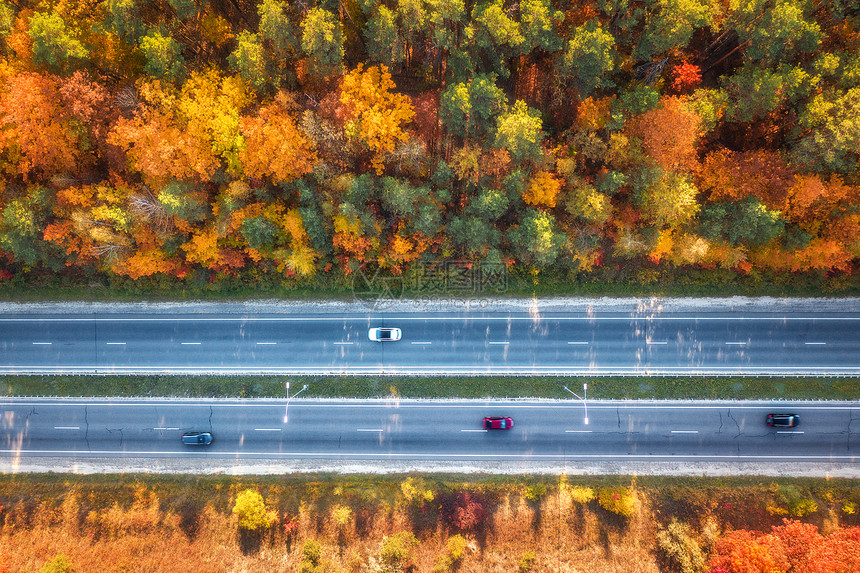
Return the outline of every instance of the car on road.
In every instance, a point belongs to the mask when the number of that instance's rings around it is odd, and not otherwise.
[[[488,430],[503,430],[512,429],[514,423],[511,417],[485,417],[483,420],[483,427]]]
[[[369,340],[378,342],[393,341],[397,341],[401,339],[402,333],[400,328],[382,328],[378,327],[369,329]]]
[[[198,445],[207,446],[211,444],[213,440],[213,435],[209,432],[189,432],[182,434],[181,439],[182,444],[189,445]]]
[[[772,413],[767,415],[767,425],[773,427],[793,427],[798,426],[800,421],[799,416],[800,415],[783,413]]]

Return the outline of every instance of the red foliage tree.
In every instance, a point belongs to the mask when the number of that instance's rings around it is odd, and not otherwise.
[[[457,528],[464,531],[473,530],[483,523],[487,514],[486,504],[480,495],[474,492],[462,491],[455,495],[450,511],[449,518],[452,525]]]
[[[782,526],[774,526],[771,533],[766,533],[744,530],[731,531],[716,541],[709,562],[708,573],[767,573],[791,571],[802,571],[806,573],[846,573],[860,571],[860,528],[839,529],[828,536],[821,535],[816,526],[785,519]]]
[[[672,72],[673,76],[672,88],[676,91],[681,92],[686,92],[691,91],[697,87],[702,81],[700,67],[683,61],[682,63],[674,67]]]

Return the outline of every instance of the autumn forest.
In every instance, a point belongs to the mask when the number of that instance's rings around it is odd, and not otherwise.
[[[367,265],[398,276],[421,262],[447,260],[493,263],[521,272],[575,276],[610,267],[697,269],[734,277],[759,272],[856,276],[860,256],[860,8],[851,0],[326,0],[307,3],[258,0],[2,0],[0,9],[0,284],[48,276],[79,284],[99,280],[191,282],[339,280]]]

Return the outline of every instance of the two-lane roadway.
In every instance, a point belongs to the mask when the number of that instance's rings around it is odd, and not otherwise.
[[[182,457],[357,460],[518,460],[524,462],[594,460],[637,461],[822,462],[855,464],[860,458],[860,403],[792,403],[589,402],[589,422],[586,426],[582,402],[542,401],[293,400],[287,418],[284,401],[250,400],[173,400],[5,399],[0,406],[2,414],[0,462],[4,471],[13,471],[23,458],[44,456],[76,458],[177,458]],[[764,421],[768,413],[786,411],[801,415],[801,424],[794,428],[769,428]],[[182,432],[211,431],[215,439],[211,446],[186,446],[179,443]],[[516,424],[512,430],[482,430],[481,418],[494,415],[512,416]]]
[[[676,313],[628,314],[615,312],[530,314],[526,313],[459,313],[379,313],[367,315],[320,315],[306,314],[262,315],[172,314],[0,315],[0,373],[194,373],[445,374],[486,373],[511,374],[797,374],[860,375],[860,313],[825,314],[805,313],[783,314]],[[404,337],[400,341],[379,343],[368,340],[368,329],[379,326],[401,328]]]

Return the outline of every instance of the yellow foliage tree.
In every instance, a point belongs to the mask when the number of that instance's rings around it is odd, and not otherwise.
[[[556,205],[556,200],[561,188],[561,182],[551,174],[545,171],[539,171],[532,179],[527,190],[523,195],[523,199],[527,204],[540,207],[554,208]]]
[[[217,263],[219,259],[218,236],[215,227],[211,227],[195,232],[190,240],[181,247],[186,253],[186,261],[193,263],[199,263],[205,266],[209,266]]]
[[[372,154],[371,163],[378,175],[383,173],[385,154],[393,152],[397,141],[405,141],[407,137],[402,127],[410,122],[414,115],[414,110],[408,97],[391,91],[396,87],[386,66],[371,66],[365,70],[360,63],[357,68],[345,76],[342,81],[340,102],[344,107],[347,120],[345,130],[349,139],[362,143]]]
[[[135,280],[144,276],[150,276],[159,272],[167,274],[175,271],[177,267],[175,261],[169,259],[161,248],[155,247],[151,247],[138,250],[125,259],[114,264],[111,269],[115,273],[121,275],[126,275]]]
[[[232,174],[242,173],[239,155],[242,139],[239,129],[239,110],[250,104],[250,92],[239,78],[231,77],[222,78],[216,70],[200,73],[194,72],[179,91],[156,80],[142,83],[139,90],[144,103],[133,118],[119,118],[108,137],[108,142],[125,150],[132,166],[146,177],[158,181],[173,179],[186,180],[194,178],[204,181],[209,180],[219,167],[224,166]]]

